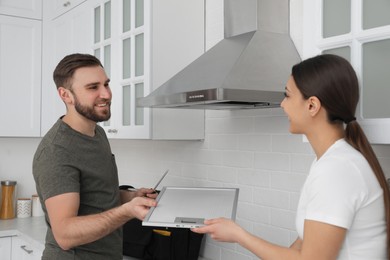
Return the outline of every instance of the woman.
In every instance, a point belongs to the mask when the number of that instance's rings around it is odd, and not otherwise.
[[[306,181],[303,187],[297,210],[296,224],[298,239],[288,248],[275,245],[251,234],[232,221],[223,218],[207,220],[204,227],[193,229],[196,233],[209,233],[214,240],[239,243],[262,259],[284,259],[347,259],[360,260],[388,259],[390,219],[389,192],[384,174],[374,153],[355,117],[355,112],[359,97],[358,81],[352,66],[343,58],[333,55],[320,55],[301,62],[292,68],[292,74],[287,83],[285,97],[281,105],[290,120],[290,133],[306,135],[316,155],[316,159],[313,163]]]

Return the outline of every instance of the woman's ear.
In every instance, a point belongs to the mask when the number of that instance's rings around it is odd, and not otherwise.
[[[58,93],[60,97],[66,105],[67,104],[72,104],[73,102],[72,94],[70,90],[66,88],[62,87],[59,87],[58,89]]]
[[[309,114],[310,112],[311,116],[314,116],[320,111],[321,107],[321,103],[319,99],[317,97],[313,96],[311,97],[309,97],[308,102]]]

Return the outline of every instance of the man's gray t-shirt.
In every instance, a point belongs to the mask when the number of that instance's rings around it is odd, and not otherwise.
[[[36,151],[33,162],[33,173],[38,194],[42,204],[48,226],[45,248],[42,259],[81,259],[85,260],[90,259],[97,260],[102,259],[122,259],[122,229],[117,230],[99,240],[64,251],[58,245],[54,238],[44,202],[48,198],[61,194],[72,192],[80,193],[80,204],[78,214],[80,216],[100,213],[120,205],[118,174],[115,159],[104,131],[101,127],[97,125],[94,137],[84,135],[74,130],[65,123],[60,118],[42,140]]]

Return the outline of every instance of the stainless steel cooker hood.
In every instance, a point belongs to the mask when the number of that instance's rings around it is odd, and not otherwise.
[[[293,65],[300,61],[298,53],[289,35],[289,0],[224,0],[224,38],[213,47],[146,97],[141,98],[137,100],[137,105],[145,107],[172,108],[221,109],[264,108],[279,106],[283,98],[284,87]]]

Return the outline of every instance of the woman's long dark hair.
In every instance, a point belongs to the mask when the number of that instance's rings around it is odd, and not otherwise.
[[[339,123],[343,122],[346,124],[345,133],[345,138],[348,143],[360,152],[367,160],[378,180],[380,185],[383,188],[387,228],[387,249],[388,257],[390,257],[390,195],[389,190],[384,173],[374,152],[367,138],[355,117],[355,113],[359,98],[359,83],[355,71],[348,61],[338,56],[329,54],[324,54],[303,61],[292,68],[292,75],[297,86],[305,99],[315,95],[321,101],[321,105],[325,108],[328,114],[328,120],[332,123]]]

